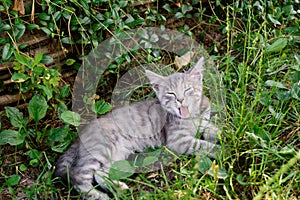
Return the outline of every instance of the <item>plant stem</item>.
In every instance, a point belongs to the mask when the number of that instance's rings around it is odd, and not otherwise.
[[[275,175],[267,181],[265,185],[262,186],[259,192],[254,198],[253,200],[260,200],[262,199],[264,194],[272,183],[282,175],[288,171],[288,169],[289,169],[296,164],[297,160],[300,160],[300,149],[295,156],[289,160],[287,164],[281,166],[280,170],[275,173]]]

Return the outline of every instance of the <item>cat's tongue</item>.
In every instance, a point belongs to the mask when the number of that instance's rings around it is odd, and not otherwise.
[[[185,118],[189,117],[189,113],[188,108],[184,106],[180,106],[179,110],[181,117]]]

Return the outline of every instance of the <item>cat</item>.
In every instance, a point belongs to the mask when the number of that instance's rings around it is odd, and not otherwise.
[[[83,129],[79,139],[69,147],[69,149],[59,158],[56,166],[55,175],[61,177],[66,180],[70,180],[71,184],[84,195],[85,199],[95,199],[100,200],[109,199],[109,192],[105,185],[110,167],[116,161],[127,159],[129,155],[137,151],[143,152],[148,147],[154,148],[160,146],[164,146],[179,154],[207,155],[215,159],[220,152],[221,148],[217,143],[218,139],[219,129],[210,122],[210,103],[207,97],[202,94],[202,83],[204,67],[204,58],[202,57],[193,68],[186,72],[182,73],[177,72],[167,76],[162,76],[148,70],[145,71],[146,77],[149,79],[157,98],[133,103],[127,106],[114,109],[109,113],[93,121]],[[124,189],[128,188],[127,184],[117,181],[113,181],[114,184],[119,186]],[[204,139],[195,138],[197,133],[203,133]],[[93,185],[94,183],[99,184],[101,191],[97,190]]]

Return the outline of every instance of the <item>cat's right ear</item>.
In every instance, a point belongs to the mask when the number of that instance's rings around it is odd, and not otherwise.
[[[190,69],[187,73],[189,74],[190,80],[197,82],[202,82],[202,78],[204,69],[204,57],[201,57],[193,68]]]
[[[151,84],[153,89],[155,92],[159,91],[160,86],[162,86],[162,84],[164,81],[165,77],[164,77],[153,72],[149,70],[145,70],[145,73]]]

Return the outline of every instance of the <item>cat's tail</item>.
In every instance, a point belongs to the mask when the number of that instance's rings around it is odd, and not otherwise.
[[[63,155],[61,155],[57,162],[56,167],[54,174],[55,177],[61,177],[64,181],[68,181],[68,177],[69,171],[73,163],[77,156],[78,152],[79,140],[77,140],[77,141],[73,143]]]

